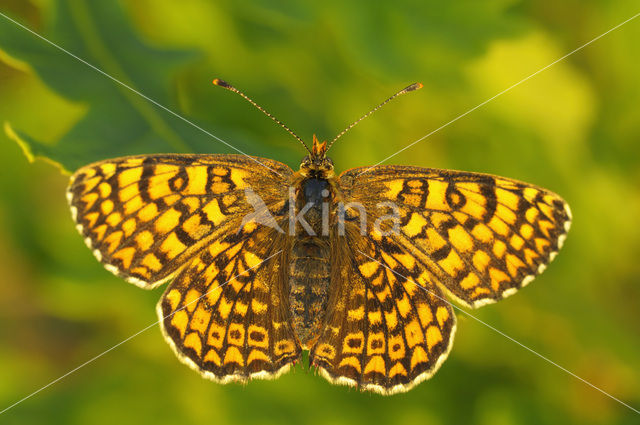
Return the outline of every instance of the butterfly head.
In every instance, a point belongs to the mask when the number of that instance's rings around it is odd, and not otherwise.
[[[300,174],[306,177],[311,177],[325,179],[330,178],[334,176],[334,171],[333,161],[326,156],[327,146],[326,141],[320,142],[314,134],[313,136],[313,144],[309,155],[303,158],[300,167]]]

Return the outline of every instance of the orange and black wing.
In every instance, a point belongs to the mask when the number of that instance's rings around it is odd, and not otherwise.
[[[424,271],[423,267],[409,255],[395,247],[387,246],[384,250],[368,239],[355,237],[354,233],[348,231],[343,241],[346,249],[340,262],[339,273],[333,284],[333,295],[324,328],[310,354],[310,361],[326,379],[333,383],[347,385],[384,394],[391,394],[407,391],[420,382],[431,377],[445,360],[451,347],[456,327],[456,319],[451,305],[446,301],[440,288]]]
[[[410,167],[384,166],[367,171],[363,168],[351,170],[340,175],[340,186],[345,204],[361,205],[366,213],[365,232],[360,231],[360,216],[347,213],[344,236],[334,236],[338,272],[331,283],[334,296],[324,329],[311,353],[311,360],[329,380],[387,394],[406,391],[419,382],[432,376],[450,351],[455,330],[455,316],[446,295],[467,306],[476,307],[499,300],[514,293],[538,275],[554,257],[565,239],[571,219],[568,205],[555,193],[524,183],[489,175]]]
[[[288,181],[292,172],[287,166],[272,160],[236,155],[151,155],[108,160],[81,168],[72,176],[68,194],[73,217],[87,244],[108,270],[143,288],[152,288],[176,276],[158,304],[161,327],[166,339],[181,360],[207,377],[222,382],[271,377],[286,370],[299,356],[301,351],[288,320],[284,295],[286,281],[281,271],[282,253],[287,251],[287,238],[275,228],[261,227],[245,218],[270,212],[272,220],[284,220],[281,216],[288,194]],[[259,204],[250,203],[251,196],[260,200]]]
[[[181,360],[207,378],[223,383],[231,381],[245,381],[252,378],[274,378],[284,372],[300,357],[301,351],[290,322],[285,296],[286,270],[283,266],[284,258],[288,252],[286,236],[250,222],[237,234],[231,234],[209,245],[195,257],[189,263],[169,286],[158,305],[158,313],[165,338]]]
[[[99,162],[81,168],[71,178],[67,193],[74,221],[90,249],[109,271],[143,288],[155,287],[170,278],[208,243],[222,237],[227,233],[237,231],[243,217],[252,212],[254,208],[246,202],[245,190],[250,189],[258,193],[267,205],[275,205],[287,198],[288,177],[292,174],[290,167],[275,161],[238,155],[147,155],[121,158]]]
[[[532,281],[535,276],[543,271],[562,246],[571,223],[571,214],[568,204],[556,194],[545,189],[511,179],[483,174],[412,167],[380,166],[362,174],[365,168],[349,170],[340,177],[345,200],[365,204],[369,223],[383,214],[389,214],[389,208],[379,206],[382,201],[395,205],[399,221],[397,230],[384,237],[372,229],[368,236],[380,245],[393,244],[419,261],[446,293],[465,306],[476,307],[497,301],[512,294]]]

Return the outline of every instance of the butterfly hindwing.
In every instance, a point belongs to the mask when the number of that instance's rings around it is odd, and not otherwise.
[[[167,289],[158,306],[158,314],[165,337],[181,360],[208,378],[220,382],[245,381],[251,378],[268,378],[277,376],[287,370],[300,356],[301,350],[290,323],[285,297],[286,269],[281,266],[286,249],[286,243],[281,235],[272,230],[249,223],[237,234],[231,234],[203,249],[180,273]]]
[[[143,288],[154,287],[168,279],[207,243],[237,229],[243,216],[252,210],[246,201],[244,189],[256,188],[267,206],[280,202],[286,197],[286,181],[292,172],[288,166],[272,160],[235,155],[148,155],[121,158],[99,162],[79,169],[72,177],[67,193],[73,216],[79,230],[96,256],[110,271]],[[262,168],[257,162],[267,165]]]
[[[505,178],[483,174],[399,166],[380,166],[364,173],[366,168],[352,169],[342,174],[340,180],[346,201],[364,204],[369,222],[373,221],[386,210],[377,205],[386,200],[396,205],[399,218],[399,229],[384,238],[374,229],[370,229],[369,237],[379,242],[389,240],[423,264],[431,275],[430,279],[438,283],[448,294],[464,305],[476,307],[499,300],[510,295],[533,280],[555,256],[562,245],[570,225],[571,216],[568,204],[554,193],[532,185]]]
[[[398,249],[383,251],[371,241],[359,239],[347,231],[348,250],[340,267],[340,275],[334,284],[335,300],[327,314],[326,324],[310,354],[310,362],[318,368],[323,376],[334,383],[344,384],[384,394],[403,392],[433,375],[446,358],[451,347],[455,331],[455,316],[450,304],[445,300],[441,291],[429,278],[422,266]]]

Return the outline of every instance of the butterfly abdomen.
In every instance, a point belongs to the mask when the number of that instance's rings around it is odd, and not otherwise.
[[[329,185],[326,179],[311,178],[303,181],[300,186],[296,205],[297,212],[305,211],[303,219],[306,224],[296,223],[296,230],[291,251],[289,269],[289,301],[293,326],[300,342],[303,347],[311,345],[318,335],[323,324],[328,298],[331,265],[330,260],[330,248],[329,239],[323,226],[323,209],[326,210],[329,196]]]
[[[296,240],[293,245],[290,265],[289,294],[289,302],[292,315],[292,324],[303,347],[309,342],[313,341],[320,331],[324,320],[324,314],[327,306],[330,277],[329,245],[320,238],[310,237]]]

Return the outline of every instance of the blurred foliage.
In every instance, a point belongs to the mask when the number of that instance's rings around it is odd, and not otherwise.
[[[415,80],[426,84],[423,90],[394,102],[347,134],[331,152],[338,169],[376,163],[638,12],[631,1],[549,2],[538,0],[343,2],[152,0],[93,2],[86,0],[1,0],[0,10],[53,42],[246,153],[277,159],[295,167],[303,153],[295,141],[238,97],[211,85],[213,76],[231,81],[308,140],[313,132],[327,139],[387,96]],[[562,194],[571,205],[576,219],[564,249],[545,273],[517,296],[471,313],[633,406],[640,407],[639,309],[640,305],[640,154],[639,63],[634,54],[640,35],[640,21],[633,21],[398,155],[388,162],[496,173],[542,185]],[[0,136],[0,319],[0,410],[156,321],[154,307],[161,291],[144,292],[110,275],[97,263],[74,230],[63,195],[67,177],[46,161],[27,162],[22,152],[51,159],[69,170],[97,159],[150,152],[233,152],[231,148],[0,16],[0,116],[5,130]],[[386,398],[331,385],[302,366],[275,381],[223,386],[206,381],[179,363],[156,329],[148,330],[0,416],[0,423],[129,424],[215,423],[452,424],[629,424],[638,422],[638,415],[477,322],[460,316],[457,336],[451,356],[436,376],[408,393]]]

